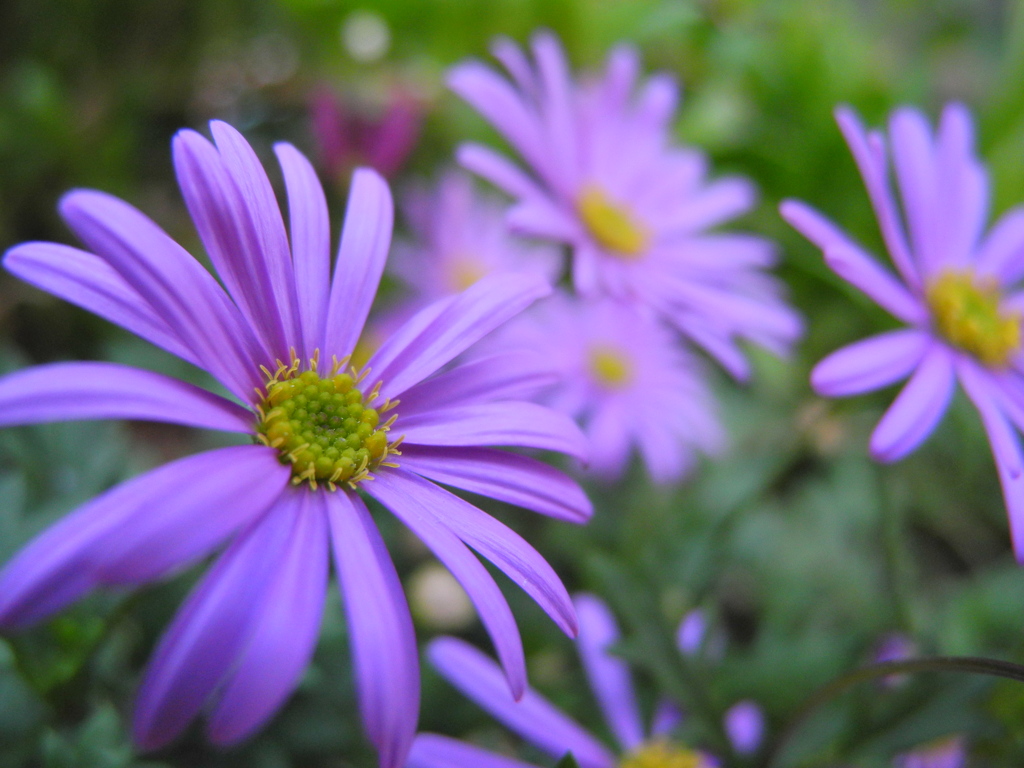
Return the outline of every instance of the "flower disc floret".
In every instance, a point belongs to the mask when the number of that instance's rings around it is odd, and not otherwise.
[[[928,286],[927,297],[938,330],[949,342],[972,354],[990,367],[1005,367],[1021,347],[1020,313],[1001,311],[1001,294],[995,281],[979,279],[968,271],[945,270]]]
[[[654,741],[645,744],[622,759],[619,768],[709,768],[710,764],[701,753],[667,741]]]
[[[596,382],[603,387],[609,389],[622,389],[633,381],[633,367],[631,362],[625,354],[611,346],[599,345],[592,348],[589,353],[588,360],[591,374]]]
[[[370,405],[376,398],[376,389],[367,396],[356,386],[360,378],[357,372],[339,373],[337,364],[329,376],[321,377],[314,366],[300,373],[296,362],[289,367],[281,366],[268,382],[259,410],[261,417],[256,438],[279,451],[282,462],[291,464],[293,484],[308,482],[313,489],[321,482],[333,491],[340,482],[354,486],[383,464],[394,465],[385,461],[389,454],[397,454],[397,444],[389,443],[387,434],[396,416],[381,424],[381,413],[389,409],[390,403],[386,403],[379,409]]]
[[[589,185],[582,190],[577,201],[577,208],[580,216],[587,228],[600,245],[622,258],[631,260],[640,257],[648,247],[650,240],[649,233],[628,209],[612,200],[599,186]]]

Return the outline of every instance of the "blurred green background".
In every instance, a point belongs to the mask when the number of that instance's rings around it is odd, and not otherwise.
[[[54,209],[61,193],[71,187],[98,187],[130,200],[198,255],[202,252],[173,180],[169,143],[175,130],[221,117],[242,130],[267,162],[271,142],[286,139],[317,159],[308,106],[311,93],[327,85],[353,109],[373,116],[397,88],[414,94],[426,111],[424,134],[395,186],[439,172],[460,140],[494,138],[479,117],[443,89],[444,70],[466,56],[486,57],[489,39],[503,33],[523,42],[537,26],[556,30],[576,67],[598,67],[612,44],[626,40],[640,47],[646,69],[672,71],[685,86],[677,137],[707,150],[718,171],[749,175],[762,191],[761,205],[740,225],[778,240],[793,302],[807,317],[808,336],[789,362],[755,354],[757,374],[748,388],[716,380],[731,433],[731,450],[679,488],[653,490],[637,467],[621,485],[593,494],[598,511],[590,527],[576,528],[490,505],[541,549],[572,590],[594,590],[615,608],[626,635],[618,650],[635,663],[644,706],[671,695],[691,713],[683,732],[695,744],[722,751],[721,713],[739,698],[753,698],[765,708],[774,740],[816,687],[868,660],[885,635],[900,631],[923,653],[985,655],[1024,662],[1024,577],[1009,550],[1004,509],[985,437],[973,411],[961,399],[926,446],[897,466],[877,467],[866,458],[867,436],[894,392],[830,403],[813,397],[806,380],[812,363],[843,344],[893,325],[884,313],[825,269],[819,253],[783,224],[775,211],[785,196],[809,200],[879,254],[883,253],[866,195],[831,115],[836,103],[849,103],[876,126],[896,104],[915,103],[934,116],[950,98],[965,101],[977,117],[980,151],[992,170],[994,214],[1024,200],[1024,4],[988,0],[771,0],[400,0],[354,3],[337,0],[162,0],[8,0],[0,5],[0,249],[30,238],[72,242]],[[338,595],[330,601],[316,658],[289,704],[261,734],[235,750],[217,750],[204,743],[199,727],[158,755],[136,756],[127,737],[132,694],[148,654],[194,578],[193,572],[131,595],[97,594],[47,625],[0,641],[0,766],[371,766],[376,760],[360,733]],[[861,685],[818,712],[792,739],[785,765],[886,766],[894,754],[947,734],[965,734],[977,765],[1024,765],[1024,687],[955,675],[923,674],[898,686]],[[210,436],[162,425],[89,423],[0,432],[0,555],[5,559],[45,524],[122,478],[211,443]],[[56,359],[112,359],[201,381],[190,367],[79,310],[4,276],[0,277],[0,361],[5,369]],[[605,733],[570,644],[530,601],[503,580],[522,628],[534,684],[597,732]],[[552,764],[516,741],[425,667],[421,726]],[[421,641],[450,627],[490,650],[477,621],[440,617],[430,608],[431,560],[385,515],[377,515],[413,602]],[[671,644],[675,624],[695,606],[704,609],[723,648],[720,658],[683,660]],[[329,184],[336,237],[343,209],[344,179]],[[748,759],[723,754],[726,765],[763,765],[766,750]]]

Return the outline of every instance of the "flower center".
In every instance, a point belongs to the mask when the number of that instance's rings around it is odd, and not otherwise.
[[[448,282],[452,291],[461,292],[472,286],[488,274],[476,260],[469,256],[460,256],[453,259],[447,271]]]
[[[278,450],[282,463],[291,463],[293,484],[309,482],[311,489],[323,482],[332,492],[341,482],[353,487],[381,465],[397,466],[386,461],[388,455],[401,455],[397,448],[402,439],[389,443],[387,433],[397,417],[393,415],[382,424],[380,415],[394,406],[387,400],[379,408],[370,405],[377,397],[379,385],[365,397],[357,385],[364,375],[351,368],[352,373],[339,373],[343,364],[335,362],[329,375],[322,377],[317,371],[317,359],[315,355],[306,371],[299,372],[300,362],[296,358],[288,367],[281,363],[273,375],[264,368],[268,382],[257,410],[261,418],[255,436],[262,443]]]
[[[600,385],[609,389],[622,389],[632,381],[633,371],[629,358],[620,351],[612,347],[600,345],[592,348],[589,353],[589,369],[594,380]]]
[[[712,763],[701,753],[667,741],[655,741],[647,743],[625,756],[619,764],[619,768],[711,768]]]
[[[587,228],[600,245],[624,259],[630,260],[638,258],[647,248],[650,242],[650,235],[646,228],[635,218],[629,209],[615,202],[598,186],[591,184],[584,187],[577,200],[577,210]]]
[[[1004,367],[1021,347],[1021,315],[1016,312],[1005,312],[1000,309],[1001,294],[994,280],[977,279],[970,271],[945,270],[927,288],[927,301],[933,313],[938,330],[951,343],[971,353],[989,367]]]

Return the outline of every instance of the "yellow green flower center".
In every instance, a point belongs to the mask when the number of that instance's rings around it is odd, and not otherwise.
[[[576,202],[579,215],[595,240],[602,246],[616,255],[628,260],[640,257],[650,244],[650,235],[647,229],[637,220],[629,209],[614,201],[599,187],[591,184],[584,187]]]
[[[399,455],[397,448],[402,439],[390,443],[387,435],[396,415],[381,424],[381,415],[394,405],[387,401],[378,407],[371,406],[377,395],[379,385],[365,397],[357,385],[362,377],[354,368],[348,373],[339,372],[342,366],[336,361],[327,376],[321,376],[317,370],[317,360],[315,356],[307,370],[301,371],[298,359],[287,366],[282,363],[273,374],[265,370],[267,380],[258,409],[260,417],[256,437],[262,443],[279,451],[282,463],[291,464],[293,484],[308,482],[313,490],[321,483],[333,491],[342,483],[353,487],[381,465],[396,466],[385,460],[391,455]]]
[[[667,741],[656,741],[646,743],[636,750],[623,757],[617,768],[710,768],[710,764],[703,754]]]
[[[949,342],[972,354],[989,367],[1004,367],[1021,348],[1021,315],[1016,312],[1006,312],[1001,309],[1001,294],[995,280],[980,279],[968,271],[945,270],[928,286],[926,296],[938,330]]]
[[[630,359],[619,350],[608,346],[594,346],[589,353],[589,363],[590,373],[595,381],[600,385],[609,389],[620,389],[626,387],[633,379],[633,368]]]
[[[460,256],[452,259],[447,272],[448,282],[452,291],[461,292],[472,286],[486,275],[486,271],[477,260],[469,256]]]

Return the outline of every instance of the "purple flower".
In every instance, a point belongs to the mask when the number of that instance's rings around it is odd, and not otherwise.
[[[562,269],[562,256],[559,249],[549,244],[530,243],[512,234],[505,223],[505,204],[474,189],[473,179],[460,172],[450,171],[443,175],[435,190],[416,189],[408,197],[405,209],[416,240],[408,244],[399,244],[389,263],[389,269],[415,292],[417,302],[431,301],[461,292],[485,276],[509,272],[527,272],[539,275],[549,283],[555,283]]]
[[[70,419],[127,418],[169,422],[248,435],[248,444],[201,453],[148,472],[92,500],[29,544],[0,572],[0,627],[15,629],[51,615],[96,586],[145,584],[224,547],[168,628],[144,675],[135,712],[134,739],[147,750],[169,743],[209,702],[209,735],[219,745],[241,740],[268,719],[292,691],[316,644],[331,550],[346,608],[362,716],[384,767],[401,767],[415,731],[419,699],[418,655],[407,604],[394,568],[360,491],[382,503],[427,544],[462,584],[491,634],[515,697],[526,685],[523,652],[514,619],[499,588],[469,546],[510,576],[570,635],[576,632],[575,612],[563,585],[542,557],[513,531],[432,480],[580,523],[592,507],[575,482],[541,462],[487,446],[518,445],[579,454],[583,438],[568,417],[516,398],[529,379],[516,355],[494,356],[433,375],[470,345],[549,290],[541,279],[521,274],[480,282],[461,295],[426,307],[384,342],[364,369],[345,371],[378,286],[392,234],[392,201],[386,184],[373,170],[356,171],[333,277],[325,196],[308,161],[288,143],[275,146],[289,197],[290,241],[269,180],[250,146],[233,127],[213,122],[214,144],[191,130],[180,131],[173,142],[175,168],[185,200],[222,284],[141,212],[101,191],[73,190],[61,200],[61,215],[92,252],[53,243],[24,243],[6,253],[5,267],[30,283],[84,307],[210,372],[235,400],[157,374],[115,364],[80,362],[38,366],[0,379],[0,426]]]
[[[954,736],[941,739],[897,757],[894,762],[895,768],[964,768],[967,764],[967,754],[962,737]]]
[[[876,335],[834,352],[815,367],[810,381],[817,392],[829,397],[853,395],[883,387],[911,376],[872,434],[869,448],[876,459],[891,463],[911,453],[931,432],[945,412],[958,380],[978,411],[990,441],[1009,514],[1011,534],[1018,559],[1024,559],[1024,484],[1018,430],[1024,426],[1024,359],[1021,342],[1021,320],[1024,296],[1015,285],[1024,273],[1024,207],[1014,208],[984,234],[988,208],[988,184],[985,170],[975,154],[971,117],[963,105],[947,105],[934,136],[921,112],[907,107],[896,110],[889,121],[888,137],[901,204],[898,208],[889,186],[885,135],[878,131],[865,132],[855,114],[848,108],[837,109],[836,118],[860,169],[897,275],[886,269],[823,216],[798,201],[785,201],[781,207],[783,217],[823,251],[827,265],[909,327]]]
[[[707,182],[707,160],[701,152],[672,145],[670,125],[678,100],[674,79],[662,73],[638,84],[639,57],[633,48],[621,45],[610,54],[604,74],[581,84],[572,81],[563,51],[553,34],[540,32],[532,39],[533,62],[509,39],[497,39],[492,51],[511,76],[511,82],[481,62],[469,61],[450,71],[449,86],[482,114],[500,132],[530,169],[529,174],[488,148],[474,144],[461,147],[459,161],[510,194],[517,201],[507,216],[511,226],[522,233],[571,245],[573,279],[578,291],[586,296],[607,295],[651,308],[705,349],[737,377],[746,378],[750,368],[736,340],[746,339],[782,354],[801,333],[800,319],[781,297],[781,285],[763,271],[775,262],[771,243],[753,235],[706,231],[752,208],[756,192],[747,180],[733,177]]]
[[[724,437],[711,393],[703,381],[700,363],[685,351],[669,328],[632,306],[607,299],[586,301],[559,294],[537,304],[499,332],[502,342],[538,353],[557,373],[557,382],[541,395],[543,403],[579,419],[590,442],[589,469],[594,476],[610,482],[620,477],[628,465],[632,449],[638,449],[654,482],[667,483],[680,479],[692,467],[697,451],[716,455],[723,447]]]
[[[618,628],[608,607],[597,597],[585,594],[574,597],[579,623],[577,645],[587,677],[620,753],[618,757],[594,736],[530,688],[518,702],[513,700],[503,683],[500,670],[489,658],[463,641],[448,637],[432,641],[427,652],[435,668],[451,683],[511,729],[556,759],[571,751],[581,768],[641,768],[652,765],[691,765],[695,768],[712,768],[719,764],[715,758],[672,741],[669,735],[679,722],[679,711],[667,703],[659,707],[649,728],[644,729],[628,666],[608,650],[619,638]],[[426,733],[417,736],[405,768],[535,768],[525,763],[500,756],[444,736]],[[760,711],[751,714],[749,701],[731,710],[726,725],[729,737],[738,736],[733,748],[742,753],[752,752],[760,741]]]

